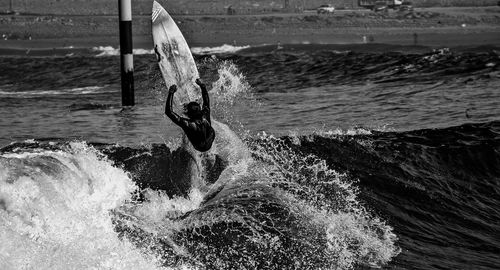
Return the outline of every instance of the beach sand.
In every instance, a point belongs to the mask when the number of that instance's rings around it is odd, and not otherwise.
[[[241,46],[248,45],[275,44],[305,44],[309,43],[326,44],[353,44],[366,42],[405,45],[418,45],[436,47],[474,46],[483,45],[500,45],[500,7],[477,7],[473,8],[434,8],[416,9],[413,13],[392,11],[387,14],[373,12],[366,10],[347,10],[339,11],[332,15],[318,15],[314,13],[247,15],[207,15],[173,16],[191,46],[218,46],[225,44]],[[57,15],[1,15],[0,20],[0,48],[47,48],[72,46],[77,47],[118,46],[118,16]],[[133,24],[134,48],[150,48],[152,43],[150,33],[150,15],[135,15]]]

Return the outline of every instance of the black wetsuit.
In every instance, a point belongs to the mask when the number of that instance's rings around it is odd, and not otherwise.
[[[209,97],[206,87],[200,83],[200,86],[202,94],[203,104],[201,117],[196,119],[191,119],[182,117],[173,112],[172,105],[174,92],[169,91],[165,109],[165,114],[175,123],[182,128],[191,143],[195,149],[201,152],[206,152],[211,148],[215,137],[215,132],[211,125]]]

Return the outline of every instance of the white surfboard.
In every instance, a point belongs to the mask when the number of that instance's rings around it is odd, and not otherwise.
[[[179,110],[183,104],[197,100],[200,95],[200,91],[194,81],[199,77],[199,73],[189,47],[184,37],[175,22],[167,12],[158,2],[154,1],[152,13],[152,32],[155,52],[162,75],[167,87],[175,84],[179,87],[174,97],[174,108]]]

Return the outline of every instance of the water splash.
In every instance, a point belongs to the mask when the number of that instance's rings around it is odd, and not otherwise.
[[[5,254],[0,261],[0,269],[22,269],[26,268],[47,269],[158,269],[155,258],[145,253],[125,239],[120,239],[113,226],[110,211],[129,200],[136,187],[126,172],[113,166],[110,162],[95,150],[84,143],[74,142],[58,149],[46,150],[38,148],[30,149],[16,149],[12,152],[4,153],[0,156],[0,254]]]
[[[352,269],[359,266],[381,267],[393,259],[400,251],[396,245],[397,237],[390,226],[369,211],[359,199],[356,184],[348,175],[339,173],[329,168],[324,160],[312,155],[304,155],[292,149],[294,144],[263,134],[256,140],[247,142],[253,158],[233,158],[245,161],[246,169],[238,173],[230,169],[222,175],[200,202],[200,193],[192,191],[187,198],[168,198],[165,194],[155,192],[148,195],[148,202],[136,208],[134,216],[142,217],[119,229],[129,232],[130,238],[134,238],[138,246],[153,246],[160,251],[165,265],[174,267],[179,264],[218,269],[243,269],[248,268],[271,269]]]
[[[359,191],[352,180],[345,174],[341,174],[329,168],[324,160],[320,159],[313,155],[304,156],[293,150],[291,146],[283,140],[261,133],[260,140],[252,144],[253,154],[266,164],[261,171],[266,175],[270,185],[286,192],[290,207],[297,216],[306,215],[310,222],[317,224],[326,232],[326,236],[329,258],[336,267],[342,269],[350,269],[358,265],[369,265],[373,267],[380,267],[386,264],[401,251],[395,244],[398,238],[392,231],[391,227],[374,215],[362,204],[358,198]]]
[[[240,72],[238,68],[233,62],[227,61],[223,61],[219,63],[218,72],[219,79],[212,84],[213,94],[215,94],[217,102],[220,104],[234,105],[237,99],[250,94],[250,86],[247,82],[245,76]]]
[[[216,65],[217,71],[217,80],[212,84],[210,93],[213,97],[213,111],[216,118],[226,123],[241,136],[247,136],[248,132],[239,119],[235,116],[235,107],[239,110],[244,110],[256,112],[256,107],[260,106],[253,94],[252,89],[245,77],[238,68],[237,65],[230,61],[220,61],[216,58],[210,60],[211,63],[205,63],[205,65]]]

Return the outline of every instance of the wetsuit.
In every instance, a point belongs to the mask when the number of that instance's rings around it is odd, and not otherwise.
[[[165,114],[176,124],[181,127],[187,136],[187,137],[195,149],[201,152],[207,152],[211,147],[215,137],[215,132],[211,125],[209,97],[208,92],[204,84],[198,81],[197,82],[201,89],[203,102],[203,106],[201,112],[201,116],[194,119],[181,117],[174,112],[172,108],[173,98],[176,88],[169,90],[165,110]]]

